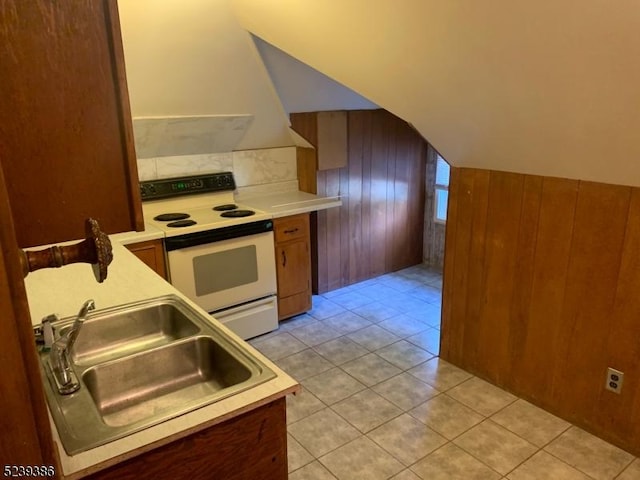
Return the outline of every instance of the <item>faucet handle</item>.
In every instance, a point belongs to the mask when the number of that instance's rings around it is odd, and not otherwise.
[[[40,346],[42,351],[49,351],[55,340],[55,337],[53,323],[57,322],[60,319],[56,313],[45,316],[41,321],[40,325],[34,327],[34,330],[36,345]]]
[[[59,320],[58,316],[55,314],[51,314],[42,319],[42,332],[45,350],[49,350],[54,342],[55,340],[54,336],[53,323]]]

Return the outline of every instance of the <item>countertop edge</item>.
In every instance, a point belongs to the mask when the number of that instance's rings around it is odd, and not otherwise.
[[[68,455],[63,447],[51,415],[50,420],[55,441],[58,447],[61,469],[65,478],[80,478],[137,455],[170,441],[186,436],[192,431],[198,431],[239,415],[248,410],[298,391],[301,385],[248,343],[238,337],[223,324],[213,319],[214,324],[275,373],[276,378],[232,396],[106,444],[75,455]],[[150,269],[123,245],[114,239],[113,244],[114,258],[105,284],[96,284],[91,268],[85,264],[69,264],[63,269],[47,269],[34,272],[25,279],[26,286],[33,323],[38,324],[41,317],[53,312],[59,313],[61,318],[75,314],[78,307],[86,298],[95,298],[99,309],[168,294],[177,295],[204,315],[208,314]]]
[[[302,388],[298,383],[278,393],[249,404],[223,415],[201,423],[193,427],[182,430],[176,433],[162,438],[154,442],[143,445],[136,449],[128,451],[116,457],[110,458],[101,463],[90,466],[83,470],[79,470],[65,476],[65,480],[73,480],[80,479],[119,464],[163,446],[223,423],[276,400],[291,394],[298,394]],[[57,448],[61,448],[60,444]]]

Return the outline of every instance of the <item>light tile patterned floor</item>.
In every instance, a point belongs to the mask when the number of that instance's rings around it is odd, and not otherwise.
[[[303,393],[287,399],[289,470],[291,480],[371,480],[392,478],[396,480],[502,480],[640,480],[640,460],[564,421],[438,358],[441,275],[422,266],[410,268],[314,297],[312,311],[281,323],[278,330],[249,342],[303,384]]]

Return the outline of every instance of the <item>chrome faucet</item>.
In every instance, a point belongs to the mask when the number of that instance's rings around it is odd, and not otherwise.
[[[92,299],[86,301],[81,308],[73,324],[59,339],[55,340],[51,346],[51,351],[49,357],[49,364],[58,388],[59,393],[63,395],[71,394],[80,388],[80,384],[72,368],[72,358],[73,348],[81,327],[87,316],[90,311],[95,309],[95,303]]]

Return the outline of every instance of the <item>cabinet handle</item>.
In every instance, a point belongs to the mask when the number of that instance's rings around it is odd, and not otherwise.
[[[285,234],[291,234],[295,233],[299,230],[296,226],[296,228],[287,230],[284,231]]]
[[[285,267],[286,267],[286,261],[287,263],[286,255],[284,250],[282,250],[282,266]]]

